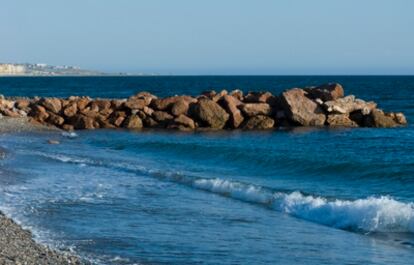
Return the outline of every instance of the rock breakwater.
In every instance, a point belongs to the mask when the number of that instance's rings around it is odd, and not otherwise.
[[[269,92],[249,92],[245,94],[239,90],[228,92],[224,90],[218,93],[214,91],[207,91],[196,97],[184,95],[161,98],[147,92],[141,92],[124,99],[107,99],[73,96],[66,98],[0,98],[0,112],[3,116],[14,117],[29,117],[32,122],[57,127],[68,131],[86,129],[111,128],[139,129],[146,128],[162,128],[184,130],[191,130],[207,128],[212,129],[232,129],[263,130],[281,127],[304,126],[357,127],[394,127],[406,125],[407,121],[403,113],[385,112],[377,107],[376,103],[371,101],[367,102],[352,95],[345,96],[343,87],[335,82],[315,87],[289,89],[278,95],[274,95]]]

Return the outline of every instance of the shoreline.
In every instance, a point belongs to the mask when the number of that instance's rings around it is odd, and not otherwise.
[[[249,92],[245,94],[241,90],[215,92],[209,91],[195,97],[185,95],[160,98],[147,92],[142,92],[125,99],[105,99],[84,97],[54,98],[34,98],[16,97],[0,98],[0,136],[10,134],[24,132],[58,132],[88,129],[127,129],[132,130],[155,129],[168,129],[184,131],[224,130],[273,130],[283,128],[298,129],[348,127],[399,127],[407,124],[405,117],[402,113],[387,113],[378,108],[376,102],[367,102],[356,98],[352,95],[346,97],[340,84],[328,84],[317,87],[300,89],[296,88],[287,90],[279,95],[274,95],[269,92]],[[0,264],[85,264],[80,258],[64,252],[60,252],[35,242],[33,234],[5,215],[0,210]],[[0,146],[0,159],[8,156]]]
[[[30,121],[30,118],[24,117],[0,117],[0,136],[1,134],[10,133],[31,132],[52,131],[58,132],[61,130],[56,127],[52,127],[34,123]]]
[[[15,264],[48,264],[67,265],[65,264],[77,265],[84,264],[79,257],[66,253],[51,249],[50,247],[35,242],[31,231],[26,230],[13,220],[0,211],[0,264],[10,265]],[[0,119],[0,137],[10,133],[30,132],[51,131],[59,131],[58,129],[30,123],[27,118],[8,118],[4,117]],[[0,159],[6,159],[7,155],[6,150],[2,149],[0,145]]]
[[[67,265],[65,264],[77,265],[84,264],[78,257],[62,252],[54,250],[48,247],[35,242],[31,232],[22,228],[20,225],[0,211],[0,264],[36,264],[40,265],[45,264]]]

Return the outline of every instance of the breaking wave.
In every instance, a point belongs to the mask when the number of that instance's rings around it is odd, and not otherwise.
[[[389,196],[371,197],[354,200],[329,199],[319,196],[305,194],[299,191],[286,192],[247,183],[217,178],[201,178],[173,172],[167,172],[162,170],[148,169],[142,166],[123,162],[93,160],[89,158],[75,158],[65,155],[43,154],[43,156],[60,162],[96,166],[110,167],[145,174],[160,179],[170,181],[201,190],[242,201],[256,204],[305,220],[328,226],[346,230],[362,232],[391,232],[414,233],[414,203],[406,203],[398,201]]]
[[[248,202],[263,204],[278,211],[303,219],[325,225],[342,229],[357,231],[372,232],[407,232],[414,233],[414,204],[400,202],[386,196],[376,197],[371,197],[364,199],[352,200],[331,200],[321,197],[306,195],[298,191],[289,193],[279,192],[273,192],[270,190],[252,185],[220,179],[198,179],[193,184],[196,188],[220,194]]]

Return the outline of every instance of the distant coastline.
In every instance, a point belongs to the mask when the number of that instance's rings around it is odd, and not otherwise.
[[[64,66],[56,66],[45,64],[35,63],[37,64],[27,63],[0,63],[0,77],[54,77],[65,76],[69,77],[88,76],[152,76],[156,74],[133,73],[107,73],[93,70],[81,69],[80,67],[74,66],[62,65]]]

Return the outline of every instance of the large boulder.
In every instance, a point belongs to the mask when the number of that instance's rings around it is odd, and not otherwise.
[[[171,110],[171,114],[175,115],[173,116],[187,115],[189,110],[190,104],[195,102],[197,101],[196,99],[190,100],[183,98],[182,98],[173,103]]]
[[[174,119],[174,116],[173,116],[167,112],[163,111],[154,111],[152,114],[152,118],[158,122],[159,123],[165,124],[169,122]]]
[[[295,88],[282,93],[281,102],[283,108],[286,114],[287,118],[296,123],[305,126],[321,126],[325,124],[326,117],[322,108],[314,101],[307,97],[307,93],[301,89]]]
[[[88,97],[79,97],[81,98],[76,98],[76,101],[78,109],[81,110],[85,109],[89,104],[91,101],[92,100]]]
[[[148,92],[140,92],[132,96],[128,99],[128,101],[132,101],[136,99],[139,99],[144,101],[145,106],[149,106],[151,102],[153,99],[157,99],[157,96],[154,95]]]
[[[64,124],[65,120],[64,118],[58,115],[53,113],[49,113],[49,118],[48,116],[47,122],[54,125],[59,127]]]
[[[0,99],[0,108],[8,109],[12,109],[15,105],[15,102],[10,100],[5,99],[1,98],[3,99]]]
[[[49,111],[50,111],[58,115],[62,108],[62,104],[61,99],[55,98],[43,98],[39,103]]]
[[[31,103],[30,100],[22,99],[18,99],[20,100],[16,100],[15,105],[18,109],[25,110],[27,110],[29,107]]]
[[[122,111],[114,111],[109,118],[109,122],[115,126],[120,128],[126,118],[127,116],[126,112]]]
[[[275,123],[275,121],[271,118],[267,116],[263,115],[259,115],[257,116],[249,118],[245,123],[244,122],[243,129],[250,130],[261,130],[270,129],[274,127]]]
[[[356,99],[354,95],[350,95],[345,97],[334,100],[323,102],[323,106],[328,113],[344,114],[348,114],[352,112],[360,110],[364,115],[368,115],[371,111],[377,107],[377,104],[374,102],[364,102],[366,101],[360,99]]]
[[[152,116],[152,113],[153,115],[154,110],[148,107],[144,107],[142,111],[146,116]]]
[[[124,104],[126,107],[132,110],[137,109],[142,109],[150,104],[150,101],[149,101],[144,98],[129,98]]]
[[[77,114],[78,109],[77,104],[76,102],[70,102],[65,108],[63,111],[63,114],[67,117],[69,118],[72,117]]]
[[[96,117],[94,122],[94,126],[97,128],[113,129],[117,127],[111,123],[110,122],[105,116],[100,115]]]
[[[323,101],[329,101],[338,99],[344,97],[344,90],[342,86],[340,84],[336,83],[328,83],[330,84],[325,84],[317,87],[305,89],[308,93],[311,98],[314,99],[320,99]]]
[[[192,116],[196,118],[203,125],[215,129],[222,129],[225,125],[230,116],[222,107],[212,100],[205,98],[200,98],[198,102],[193,106],[192,111]]]
[[[175,118],[173,122],[168,126],[168,128],[175,129],[183,130],[184,131],[193,130],[196,128],[195,123],[192,119],[187,116],[183,115],[179,115],[179,116]]]
[[[242,105],[241,104],[240,108],[244,114],[248,117],[251,117],[259,115],[270,115],[272,114],[272,110],[271,106],[267,103],[246,103]]]
[[[222,98],[219,102],[220,104],[230,115],[228,122],[229,127],[234,129],[239,127],[242,123],[244,120],[244,118],[238,106],[242,106],[243,104],[242,102],[233,96],[229,95],[226,95],[222,97]]]
[[[8,117],[12,117],[14,118],[24,116],[20,114],[20,113],[18,112],[22,110],[13,109],[15,110],[11,109],[3,108],[0,107],[0,114],[1,114]]]
[[[94,119],[90,117],[85,116],[81,114],[78,114],[73,117],[72,118],[72,125],[73,125],[75,129],[95,129],[95,126]]]
[[[400,112],[398,113],[394,113],[392,112],[387,114],[395,120],[398,124],[403,125],[407,125],[407,120],[404,114]]]
[[[398,123],[396,117],[394,113],[386,113],[379,109],[375,109],[371,111],[371,112],[368,116],[366,121],[366,125],[369,127],[385,128],[389,128],[396,127],[401,125],[403,124]]]
[[[88,107],[80,111],[79,112],[84,115],[91,118],[96,118],[99,114],[100,113],[96,110],[97,109],[93,110]]]
[[[91,109],[96,111],[99,112],[103,110],[111,108],[111,102],[110,100],[98,99],[93,101],[90,104]]]
[[[124,122],[123,126],[128,129],[141,129],[143,126],[142,120],[136,115],[130,115]]]
[[[159,123],[152,118],[153,117],[148,116],[143,119],[143,122],[146,128],[147,127],[152,128],[159,127]]]
[[[125,103],[128,100],[124,99],[114,99],[112,100],[111,101],[111,108],[114,110],[119,110],[123,108]]]
[[[358,127],[358,124],[349,117],[349,115],[345,114],[331,114],[327,116],[327,124],[332,127]]]
[[[40,122],[44,122],[49,116],[49,114],[43,106],[38,105],[34,105],[32,108],[31,113],[30,111],[29,116],[33,117],[36,120]]]
[[[194,102],[195,100],[193,97],[189,96],[172,96],[174,97],[169,97],[161,99],[154,99],[152,100],[150,105],[153,109],[163,111],[167,111],[171,108],[173,104],[180,100],[185,100],[190,102]]]

